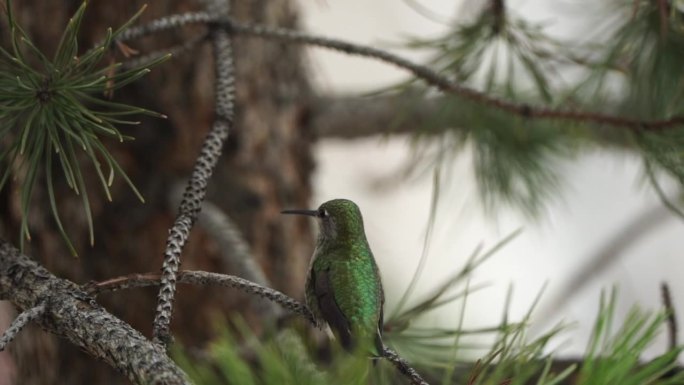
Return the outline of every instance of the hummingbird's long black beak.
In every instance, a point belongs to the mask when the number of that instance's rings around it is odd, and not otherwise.
[[[291,210],[284,210],[280,212],[283,214],[287,214],[304,215],[317,217],[318,216],[318,212],[319,211],[315,210],[293,209]]]

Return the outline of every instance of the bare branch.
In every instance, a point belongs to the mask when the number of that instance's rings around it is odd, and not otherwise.
[[[179,208],[179,213],[169,233],[162,269],[162,278],[153,328],[154,342],[167,346],[171,338],[169,331],[175,294],[176,273],[180,265],[180,256],[194,222],[196,221],[206,194],[206,187],[221,154],[223,145],[233,124],[235,91],[234,82],[234,69],[231,44],[229,35],[223,30],[217,28],[212,35],[212,41],[214,49],[216,78],[215,87],[215,119],[212,129],[205,140],[189,181]]]
[[[201,271],[181,271],[177,273],[177,282],[188,284],[193,284],[203,286],[219,286],[236,288],[245,292],[256,295],[274,302],[282,306],[293,313],[301,315],[311,323],[316,324],[315,318],[305,305],[276,290],[262,286],[242,278],[230,275]],[[90,283],[86,286],[86,290],[94,295],[104,292],[152,286],[156,286],[160,285],[161,275],[152,273],[134,274],[126,276],[114,278],[100,282]]]
[[[45,304],[41,304],[24,311],[18,315],[7,330],[3,334],[0,338],[0,351],[4,350],[8,344],[12,342],[17,334],[30,322],[42,317],[45,312]]]
[[[44,315],[34,319],[45,330],[63,337],[93,356],[102,360],[127,376],[133,383],[149,385],[190,385],[187,377],[169,358],[163,351],[126,323],[110,314],[76,284],[70,281],[58,278],[32,260],[22,254],[7,242],[0,238],[0,298],[9,300],[21,310],[44,307]]]

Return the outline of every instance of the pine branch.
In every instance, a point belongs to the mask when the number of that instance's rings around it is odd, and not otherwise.
[[[310,322],[316,325],[316,322],[312,314],[305,305],[276,290],[263,286],[242,278],[230,275],[201,271],[189,271],[186,270],[177,272],[177,280],[179,283],[192,284],[202,286],[218,286],[236,288],[250,294],[256,295],[276,303],[280,305],[291,312],[302,316]],[[106,292],[153,286],[159,286],[162,278],[159,274],[151,273],[135,274],[114,278],[100,282],[93,282],[86,285],[85,290],[94,295]]]
[[[217,243],[222,262],[234,269],[236,274],[241,277],[262,286],[272,286],[261,267],[252,256],[249,246],[238,227],[232,220],[221,208],[209,201],[204,201],[198,219],[198,225],[204,229],[211,238]],[[278,319],[282,314],[282,309],[271,302],[259,302],[255,304],[255,309],[263,320],[271,320]],[[181,201],[182,184],[175,183],[169,194],[169,205],[176,208]]]
[[[187,12],[189,13],[177,14],[156,19],[142,26],[132,26],[123,31],[118,37],[117,41],[129,41],[152,35],[170,30],[174,30],[186,25],[195,24],[209,24],[226,17],[224,15],[205,12]]]
[[[43,316],[45,312],[45,304],[40,304],[22,312],[12,323],[9,328],[5,331],[0,339],[0,352],[4,350],[14,339],[19,332],[30,322],[34,321]]]
[[[410,379],[412,384],[417,385],[428,385],[428,383],[419,375],[417,371],[410,366],[407,361],[406,361],[394,351],[386,346],[385,346],[382,353],[384,358],[391,362],[401,373]]]
[[[655,131],[678,126],[684,124],[684,116],[675,116],[668,119],[656,120],[644,120],[628,118],[621,116],[575,110],[564,110],[526,104],[495,97],[459,84],[425,66],[417,64],[386,51],[367,46],[355,44],[340,40],[312,35],[292,30],[239,23],[231,19],[218,21],[222,26],[234,34],[240,34],[321,47],[353,55],[372,58],[391,64],[408,71],[418,78],[444,92],[458,95],[471,101],[529,119],[543,119],[571,121],[581,123],[591,123],[629,129],[636,131]]]
[[[252,36],[292,43],[312,45],[345,53],[379,60],[406,70],[425,82],[446,93],[455,94],[471,101],[529,119],[570,121],[580,123],[589,123],[627,129],[634,131],[656,131],[684,125],[684,116],[677,115],[667,119],[643,120],[614,115],[586,111],[557,109],[517,102],[492,96],[457,83],[431,69],[380,49],[331,38],[322,37],[293,30],[241,23],[225,16],[208,14],[204,11],[170,16],[155,20],[146,25],[130,28],[118,40],[129,40],[178,28],[188,24],[200,24],[219,25],[231,34]]]
[[[200,286],[219,286],[237,288],[247,293],[256,295],[274,302],[293,313],[302,316],[317,327],[318,323],[306,305],[276,290],[256,284],[248,280],[236,276],[200,271],[186,271],[178,271],[176,278],[179,283],[193,284]],[[153,286],[158,286],[163,278],[159,274],[147,273],[145,274],[135,274],[114,278],[100,282],[91,282],[84,286],[84,290],[93,295],[120,290]],[[385,346],[382,356],[393,364],[401,374],[410,379],[412,384],[419,385],[427,385],[427,383],[409,363],[391,349]]]
[[[128,377],[132,383],[150,385],[190,385],[186,375],[171,361],[165,353],[128,324],[110,314],[76,284],[68,280],[57,278],[44,268],[21,253],[9,243],[0,238],[0,298],[8,300],[21,310],[32,309],[22,314],[28,318],[32,318],[45,330],[67,339],[92,356],[102,360]],[[35,315],[43,306],[43,316]]]
[[[215,119],[212,129],[205,140],[189,181],[179,208],[179,213],[169,233],[162,269],[163,274],[158,297],[158,304],[153,326],[154,342],[167,346],[171,339],[169,331],[175,294],[176,274],[180,265],[180,255],[194,223],[197,219],[206,193],[206,187],[221,154],[223,145],[233,124],[235,91],[234,82],[232,50],[229,34],[222,30],[218,29],[213,31],[212,40],[214,49],[216,78],[215,87]]]
[[[414,134],[430,136],[439,136],[451,132],[468,132],[470,119],[466,116],[470,112],[468,106],[450,102],[450,114],[439,114],[440,110],[449,96],[426,97],[410,91],[394,94],[380,95],[372,97],[336,95],[318,96],[313,99],[308,114],[310,126],[319,138],[353,139],[370,137],[376,135],[405,135]],[[638,150],[628,135],[620,135],[613,130],[597,126],[591,133],[591,142],[607,148],[634,151]]]

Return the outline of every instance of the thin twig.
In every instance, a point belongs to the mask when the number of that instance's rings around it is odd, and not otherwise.
[[[189,13],[177,14],[168,16],[157,19],[141,26],[132,26],[123,31],[117,38],[118,41],[128,41],[152,35],[173,29],[177,29],[186,25],[195,24],[206,24],[215,22],[225,17],[225,15],[217,14],[213,14],[206,12],[187,12]]]
[[[677,320],[675,311],[672,302],[671,294],[667,283],[663,282],[661,285],[661,293],[663,305],[665,309],[667,316],[668,344],[668,350],[671,351],[677,348],[678,344],[678,335]]]
[[[33,321],[42,316],[45,312],[45,304],[41,304],[23,312],[17,316],[10,326],[3,334],[0,338],[0,352],[4,350],[8,344],[12,342],[16,336],[28,323]]]
[[[154,342],[168,347],[171,338],[169,330],[173,309],[173,303],[175,295],[176,274],[180,265],[180,255],[189,235],[191,229],[198,217],[206,192],[206,187],[221,154],[223,145],[233,124],[235,91],[234,82],[234,69],[230,37],[224,30],[216,29],[212,34],[216,78],[215,87],[215,120],[212,128],[205,140],[182,199],[179,209],[179,213],[169,233],[162,269],[162,278],[153,328]]]
[[[391,349],[385,346],[382,353],[383,357],[392,363],[402,374],[410,379],[412,384],[417,385],[429,385],[420,375],[417,371],[410,366],[408,362],[401,357],[398,353]]]
[[[208,40],[209,34],[210,33],[206,32],[193,37],[182,43],[168,48],[155,51],[132,59],[123,63],[121,69],[124,70],[131,68],[142,67],[159,59],[164,56],[169,55],[173,58],[192,50],[202,43]]]
[[[312,323],[316,324],[315,318],[305,305],[276,290],[262,286],[250,281],[236,276],[202,271],[192,271],[185,270],[177,272],[177,278],[178,282],[188,284],[193,284],[201,286],[219,286],[235,288],[239,289],[248,293],[256,295],[274,302],[294,313],[302,316]],[[105,281],[90,283],[84,287],[90,293],[94,295],[101,293],[136,288],[152,286],[156,286],[160,285],[161,275],[153,273],[147,273],[143,274],[135,274],[109,279]]]

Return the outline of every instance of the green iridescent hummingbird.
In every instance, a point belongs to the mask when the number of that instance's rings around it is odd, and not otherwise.
[[[305,296],[307,305],[319,322],[325,321],[346,350],[350,351],[361,345],[368,347],[373,355],[381,356],[383,351],[382,332],[384,296],[379,271],[365,235],[362,215],[358,207],[354,202],[344,199],[336,199],[324,203],[316,210],[283,210],[283,214],[296,214],[317,217],[320,229],[315,250],[311,262],[306,284]]]

